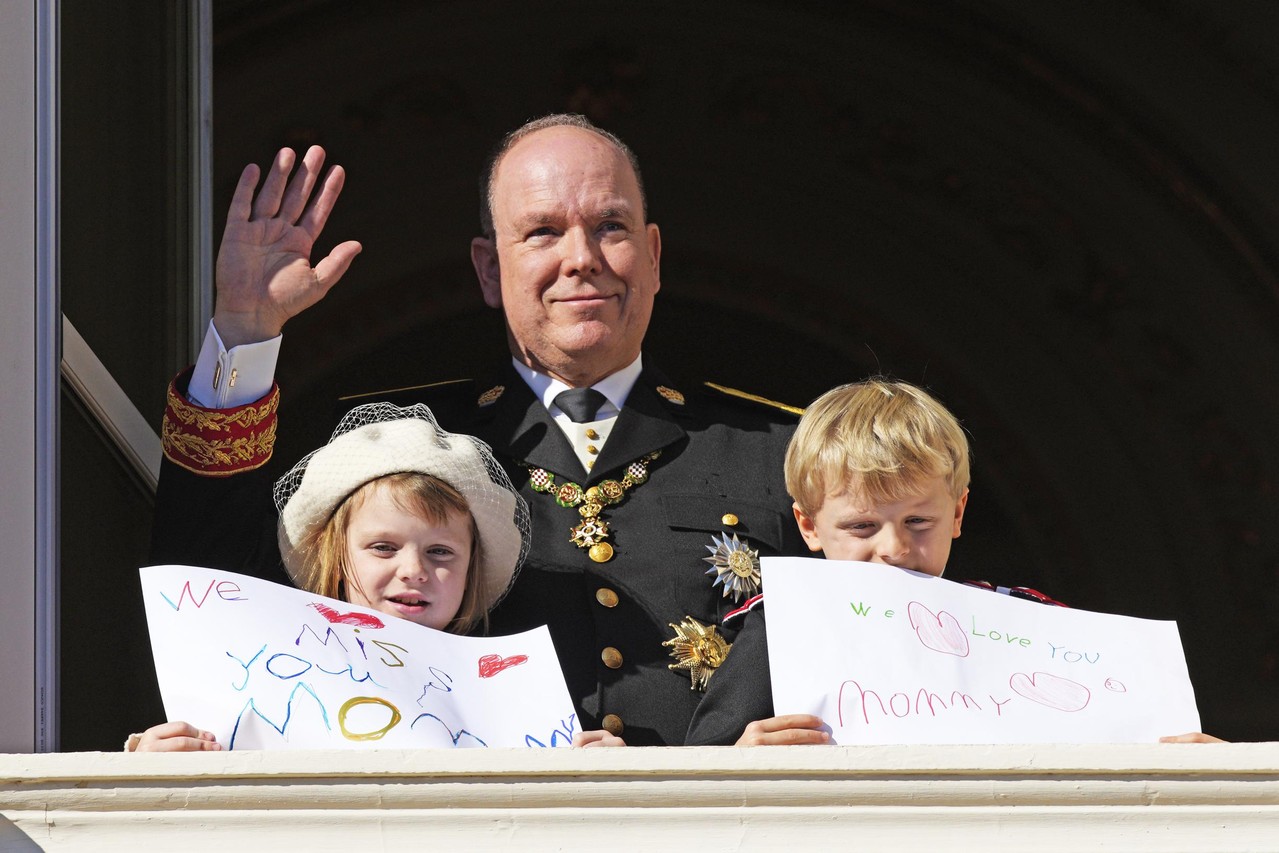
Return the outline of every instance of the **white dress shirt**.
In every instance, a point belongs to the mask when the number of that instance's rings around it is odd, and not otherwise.
[[[598,410],[594,422],[574,423],[553,401],[558,395],[571,387],[559,380],[534,370],[513,358],[512,362],[516,371],[546,408],[552,419],[565,435],[584,468],[590,472],[595,459],[602,450],[626,400],[642,370],[642,355],[638,355],[633,362],[590,387],[603,394],[606,400]]]

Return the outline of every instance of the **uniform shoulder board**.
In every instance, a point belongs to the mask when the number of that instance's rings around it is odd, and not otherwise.
[[[449,396],[463,392],[473,385],[473,379],[457,379],[445,381],[341,396],[337,399],[344,405],[357,405],[365,402],[376,401],[395,402],[404,398],[429,397],[439,395]]]
[[[803,408],[792,406],[743,391],[707,381],[703,383],[706,388],[718,395],[762,405],[797,416],[801,416],[805,413]]]

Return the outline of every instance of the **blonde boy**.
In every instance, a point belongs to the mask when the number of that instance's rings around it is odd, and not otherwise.
[[[809,548],[830,558],[878,563],[940,576],[945,568],[952,541],[960,535],[969,482],[968,441],[955,416],[922,389],[907,383],[873,379],[836,388],[819,397],[805,412],[786,452],[785,477],[797,524]],[[773,716],[762,595],[756,606],[740,608],[724,620],[744,620],[731,652],[712,680],[691,725],[686,744],[788,744],[829,742],[821,720],[812,715]]]
[[[923,390],[907,383],[873,379],[831,390],[816,400],[806,411],[786,452],[785,477],[799,528],[810,550],[823,552],[827,558],[881,563],[940,576],[945,568],[952,540],[960,535],[969,482],[968,442],[955,416]]]
[[[955,416],[922,389],[907,383],[875,379],[836,388],[819,397],[806,411],[787,449],[784,474],[798,525],[809,548],[831,559],[871,562],[940,576],[945,569],[952,541],[960,536],[969,483],[968,442]],[[821,718],[804,714],[774,716],[761,594],[724,620],[744,620],[730,654],[712,679],[691,724],[686,743],[751,745],[814,744],[830,742]],[[1219,742],[1217,738],[1198,732],[1160,738],[1165,743]],[[1049,604],[1057,603],[1039,594],[1017,588]]]

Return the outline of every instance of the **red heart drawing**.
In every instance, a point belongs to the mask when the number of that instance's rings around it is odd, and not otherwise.
[[[494,654],[490,654],[478,658],[479,678],[489,678],[510,667],[521,665],[529,659],[526,655],[516,655],[504,658]]]
[[[1066,712],[1076,712],[1086,707],[1090,699],[1090,691],[1082,684],[1045,672],[1036,672],[1029,677],[1024,673],[1014,673],[1010,679],[1010,687],[1021,696],[1035,702],[1054,709]]]
[[[335,624],[344,624],[373,629],[385,628],[385,624],[375,616],[351,612],[344,613],[317,602],[308,605],[322,614],[328,622]]]
[[[910,623],[921,643],[931,650],[966,658],[969,652],[969,645],[963,629],[955,618],[945,611],[935,614],[927,607],[918,602],[911,602],[908,606],[908,615]]]

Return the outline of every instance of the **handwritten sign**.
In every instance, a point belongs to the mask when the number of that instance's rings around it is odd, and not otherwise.
[[[846,744],[932,743],[1071,743],[1150,742],[1161,736],[1200,730],[1199,718],[1176,624],[1049,606],[883,565],[798,558],[763,558],[769,656],[776,713],[814,713],[831,725],[834,742]]]
[[[305,748],[548,747],[568,746],[579,726],[547,628],[507,637],[477,638],[447,634],[365,608],[233,573],[183,566],[157,566],[140,570],[156,668],[167,716],[211,731],[229,749]]]

